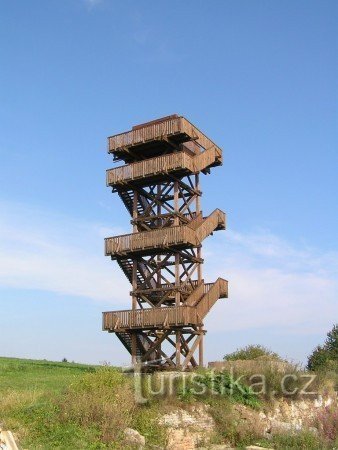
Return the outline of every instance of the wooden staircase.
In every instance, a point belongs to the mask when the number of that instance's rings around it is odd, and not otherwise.
[[[137,359],[141,360],[144,355],[146,354],[150,347],[150,344],[143,332],[138,332],[140,333],[136,333],[136,353]],[[132,353],[132,336],[130,332],[122,331],[124,332],[120,332],[116,333],[117,337],[128,351],[131,355]]]
[[[116,335],[123,345],[128,351],[131,355],[132,351],[132,340],[131,333],[125,331],[123,332],[117,332]],[[138,346],[140,345],[137,345],[136,355],[139,357],[141,357],[144,352],[141,350],[143,349]]]
[[[117,191],[120,198],[131,216],[133,215],[133,204],[134,194],[132,190],[126,190],[120,189]],[[146,198],[140,195],[138,197],[137,207],[137,211],[139,215],[142,215],[148,206],[149,204],[146,199]]]
[[[209,283],[205,289],[205,293],[194,305],[197,310],[197,314],[202,320],[206,316],[218,299],[223,298],[228,298],[228,281],[219,277],[215,283]]]
[[[132,283],[133,269],[133,263],[131,259],[129,258],[117,258],[117,262],[120,267],[125,275],[126,275],[127,279]],[[138,285],[142,285],[144,283],[145,279],[141,271],[137,270],[137,279]]]

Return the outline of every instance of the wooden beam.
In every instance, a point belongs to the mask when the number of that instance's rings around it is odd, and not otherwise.
[[[201,340],[202,335],[197,335],[199,336],[196,336],[195,342],[194,342],[185,359],[182,366],[182,370],[184,371],[187,367],[195,351]]]
[[[148,356],[157,349],[170,333],[170,330],[168,330],[159,338],[155,341],[148,340],[148,342],[150,345],[150,346],[146,353],[143,355],[141,360],[144,362],[145,361],[146,361]],[[151,341],[151,345],[150,343]]]

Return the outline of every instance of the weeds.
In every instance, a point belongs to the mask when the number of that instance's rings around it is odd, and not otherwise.
[[[245,446],[262,437],[264,429],[261,423],[257,418],[257,413],[254,411],[247,413],[244,408],[242,411],[227,398],[218,397],[216,398],[210,399],[209,404],[210,408],[209,411],[215,421],[216,427],[216,433],[214,439],[214,443],[225,443],[238,446]]]
[[[315,420],[315,426],[319,431],[320,435],[325,442],[329,443],[333,443],[338,441],[338,411],[335,406],[331,405],[321,410],[318,414]]]
[[[135,409],[132,421],[131,426],[138,431],[144,436],[148,445],[161,446],[165,446],[166,436],[164,428],[159,425],[157,419],[161,411],[163,411],[163,405],[158,404],[154,404],[140,405]]]
[[[60,412],[59,416],[61,423],[67,424],[70,421],[86,428],[94,426],[99,436],[101,442],[108,444],[116,443],[121,441],[123,437],[123,430],[131,424],[132,416],[134,409],[134,397],[131,383],[129,379],[120,372],[116,370],[108,368],[101,368],[96,373],[85,375],[82,379],[70,386],[65,395],[60,399],[58,407]]]

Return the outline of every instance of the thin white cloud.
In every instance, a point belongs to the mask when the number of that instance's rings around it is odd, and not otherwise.
[[[86,5],[89,9],[91,9],[103,3],[103,0],[82,0]]]
[[[87,224],[62,215],[52,214],[22,205],[12,205],[1,202],[0,207],[2,212],[0,222],[0,286],[24,289],[35,289],[49,291],[67,295],[85,296],[98,301],[110,301],[115,304],[128,304],[129,286],[127,280],[122,277],[116,265],[103,256],[103,236],[117,234],[122,230],[113,229],[97,224]]]
[[[254,233],[221,232],[206,240],[204,251],[206,281],[214,281],[219,275],[229,279],[229,300],[219,300],[206,319],[206,327],[215,331],[240,330],[270,327],[283,330],[287,333],[324,333],[338,318],[338,253],[324,252],[301,244],[293,245],[270,232],[262,230]],[[2,215],[0,221],[0,286],[27,289],[39,289],[62,294],[88,297],[96,301],[111,301],[112,307],[117,309],[127,307],[130,303],[129,293],[130,285],[116,264],[103,256],[103,237],[122,233],[121,229],[112,229],[104,224],[88,223],[65,216],[50,213],[20,205],[0,204]]]
[[[210,313],[206,321],[207,326],[216,330],[244,330],[248,328],[259,328],[268,327],[283,330],[287,333],[308,333],[325,332],[338,317],[338,254],[333,252],[323,252],[300,244],[296,246],[266,231],[247,234],[229,231],[214,236],[214,241],[206,244],[207,255],[206,259],[207,273],[213,279],[222,276],[229,279],[229,300],[220,300]]]

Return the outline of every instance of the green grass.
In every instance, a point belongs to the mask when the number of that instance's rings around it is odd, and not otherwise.
[[[0,357],[0,397],[1,401],[0,422],[7,428],[12,430],[19,436],[21,445],[25,448],[33,449],[76,448],[88,448],[88,432],[72,422],[66,424],[59,421],[58,403],[63,397],[67,389],[80,378],[86,374],[94,372],[98,369],[94,366],[81,364],[56,362]]]
[[[42,391],[49,391],[55,393],[60,392],[80,375],[87,372],[91,372],[96,370],[95,366],[86,365],[82,364],[70,363],[53,362],[42,360],[36,360],[0,357],[0,395],[10,389],[21,392]]]
[[[133,378],[126,376],[117,368],[58,362],[27,360],[0,357],[0,424],[15,433],[22,447],[30,450],[123,449],[130,449],[123,442],[123,430],[127,427],[137,428],[146,438],[148,443],[164,443],[165,435],[156,422],[159,404],[136,405],[134,401]]]

